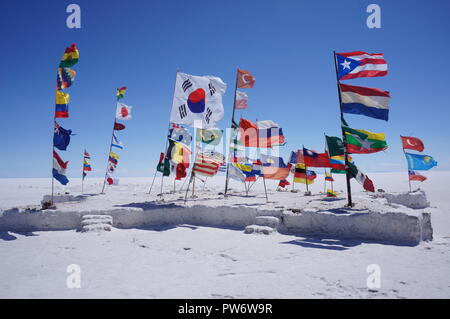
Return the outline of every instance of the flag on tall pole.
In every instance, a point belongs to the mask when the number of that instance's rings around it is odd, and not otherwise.
[[[66,176],[67,161],[65,163],[54,149],[65,151],[70,143],[71,130],[67,130],[61,127],[56,121],[57,118],[69,118],[69,107],[70,95],[62,90],[70,87],[73,83],[75,78],[76,72],[70,68],[79,62],[79,52],[75,44],[70,45],[72,46],[66,48],[57,70],[56,92],[55,96],[54,127],[52,149],[52,158],[53,162],[52,171],[52,190],[50,206],[54,204],[54,181],[55,179],[65,186],[69,181]]]
[[[400,136],[402,141],[403,149],[407,149],[414,150],[421,152],[425,149],[424,144],[419,138],[408,136]]]
[[[341,53],[335,53],[337,64],[336,68],[338,77],[338,80],[344,80],[362,77],[374,77],[385,76],[388,72],[388,68],[386,60],[384,58],[384,54],[380,53],[372,54],[360,51],[353,51],[355,52]]]
[[[340,88],[342,104],[341,109],[342,113],[358,114],[387,121],[389,113],[389,108],[388,104],[390,97],[390,93],[387,91],[383,91],[379,89],[342,84],[340,84]]]
[[[90,158],[91,158],[89,153],[85,149],[83,153],[83,157],[82,176],[82,185],[81,194],[83,194],[84,190],[84,180],[87,175],[87,173],[85,172],[92,171],[92,168],[90,162],[89,163]]]
[[[178,72],[177,76],[170,121],[177,124],[193,126],[196,121],[202,125],[202,128],[215,128],[218,121],[222,119],[224,114],[222,98],[226,90],[227,85],[220,78],[213,76],[196,76],[180,72]]]
[[[105,189],[106,184],[111,185],[118,185],[119,179],[113,176],[118,164],[118,161],[121,156],[113,151],[112,152],[112,148],[123,149],[123,144],[117,139],[116,131],[120,131],[125,129],[125,125],[117,121],[120,120],[127,120],[131,119],[131,111],[132,107],[125,104],[121,102],[117,102],[116,107],[109,149],[107,162],[103,185],[101,193],[103,194]],[[128,88],[124,86],[116,90],[116,97],[117,101],[123,99],[127,89]]]
[[[409,136],[404,136],[400,135],[401,140],[402,144],[402,148],[408,164],[408,175],[409,191],[412,191],[411,185],[411,181],[416,181],[423,182],[428,178],[414,171],[416,170],[427,170],[437,165],[437,163],[431,156],[408,153],[405,150],[405,149],[418,151],[423,152],[425,148],[423,143],[421,139],[415,137]]]
[[[236,78],[234,95],[232,113],[231,123],[231,127],[233,131],[233,133],[228,144],[228,150],[227,148],[228,156],[228,164],[230,161],[230,148],[232,147],[232,141],[237,141],[237,132],[238,126],[235,120],[235,112],[237,108],[238,88],[253,88],[256,81],[255,77],[246,70],[240,70],[238,67],[236,74]],[[229,171],[230,165],[226,165],[227,169],[226,174],[224,195],[227,195],[229,179]],[[245,99],[245,103],[241,102],[239,109],[242,109],[244,104],[247,105],[247,99],[246,101],[247,95],[243,92],[241,92],[245,94],[245,98],[241,93],[240,96],[241,100]],[[233,155],[235,152],[233,149]],[[237,143],[233,143],[235,145]]]

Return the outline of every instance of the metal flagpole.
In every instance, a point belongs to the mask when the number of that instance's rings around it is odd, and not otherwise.
[[[259,131],[257,127],[256,131],[257,139],[257,160],[261,159],[260,158],[259,138]],[[262,175],[263,179],[264,189],[265,191],[266,203],[268,202],[268,198],[266,184],[265,180],[264,171],[262,171],[263,177]],[[257,126],[258,119],[256,119],[256,124]],[[263,169],[263,165],[261,165],[262,170]]]
[[[306,163],[304,163],[305,169],[305,177],[306,191],[305,195],[309,195],[308,180],[307,167]],[[302,145],[302,152],[304,152],[304,145]]]
[[[347,148],[347,141],[345,132],[342,126],[343,123],[341,123],[342,133],[344,148],[345,161],[346,175],[347,192],[348,202],[348,206],[351,207],[353,206],[351,191],[350,175],[349,170],[349,164]],[[335,67],[336,78],[337,84],[337,89],[338,93],[340,110],[341,120],[341,122],[343,118],[342,107],[342,102],[340,89],[340,85],[338,73],[338,69],[336,56],[336,52],[334,50],[333,52],[333,56]]]
[[[55,148],[53,140],[52,143],[52,178],[52,187],[51,202],[50,204],[51,206],[54,205],[54,178],[53,174],[54,164],[54,156]],[[54,125],[56,122],[56,117],[54,114]],[[54,131],[53,132],[54,134]]]
[[[82,176],[81,191],[81,195],[83,195],[84,178],[84,161],[85,159],[84,154],[83,152],[83,156],[82,171]],[[87,151],[85,150],[84,150],[85,152]]]
[[[177,81],[177,77],[180,70],[181,69],[177,68],[176,73],[174,88],[173,92],[173,97],[175,96],[176,85]],[[167,135],[166,137],[166,144],[164,154],[165,152],[165,157],[163,160],[163,164],[164,166],[164,161],[167,156],[168,156],[167,152],[168,142],[169,144],[168,137]],[[163,189],[164,173],[162,173],[161,181],[161,185],[160,194],[162,197],[163,193]],[[170,129],[170,124],[171,124],[170,120],[171,110],[169,114],[168,133]],[[156,169],[155,173],[155,177],[156,177],[157,169]],[[150,194],[151,189],[150,187],[149,194]],[[152,181],[152,185],[153,187],[153,183]],[[173,98],[172,99],[173,102]]]
[[[233,139],[233,134],[231,134],[230,139],[228,145],[228,149],[226,150],[228,154],[227,163],[226,179],[224,195],[226,196],[228,188],[229,178],[229,156],[230,156],[229,152],[231,141],[232,137]],[[237,69],[236,72],[236,76],[235,91],[234,96],[233,107],[231,123],[231,128],[233,128],[234,119],[235,113],[236,99],[238,80],[238,70],[240,69]]]
[[[158,172],[156,169],[155,171],[152,182],[150,188],[148,192],[148,194],[150,194],[153,187],[157,172]]]
[[[290,191],[295,192],[294,183],[295,185],[295,172],[296,164],[293,165],[294,169],[292,180],[292,190]]]
[[[409,168],[407,167],[408,178],[409,186],[409,192],[412,192],[411,183],[410,177],[409,174]],[[402,149],[405,156],[406,159],[406,153],[404,148],[403,147],[403,143],[402,145]],[[402,137],[401,134],[400,137]]]
[[[114,112],[114,122],[111,136],[109,152],[108,151],[107,164],[104,179],[104,181],[101,193],[99,194],[104,194],[104,191],[106,183],[106,179],[108,171],[108,167],[110,154],[112,150],[113,137],[115,129],[116,119],[116,109]]]

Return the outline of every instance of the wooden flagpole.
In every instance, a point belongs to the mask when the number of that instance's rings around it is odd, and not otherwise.
[[[346,176],[347,192],[348,202],[347,206],[349,207],[353,207],[352,197],[351,190],[351,186],[350,179],[351,179],[349,171],[349,164],[347,148],[347,140],[345,132],[342,126],[343,123],[341,122],[342,136],[343,140],[344,148],[345,162]],[[341,95],[339,78],[338,73],[338,69],[336,56],[336,52],[334,50],[333,52],[333,56],[335,67],[336,78],[337,84],[337,89],[338,93],[341,121],[342,121],[343,117],[342,108],[342,102]]]
[[[229,159],[230,155],[229,153],[231,141],[232,137],[233,139],[233,134],[231,134],[230,139],[228,145],[228,147],[226,151],[228,155],[227,156],[227,165],[226,178],[224,194],[225,196],[227,195],[229,180]],[[237,69],[236,72],[236,76],[235,89],[234,96],[233,107],[231,123],[231,128],[233,128],[234,118],[235,114],[236,98],[238,82],[238,70],[240,69]]]

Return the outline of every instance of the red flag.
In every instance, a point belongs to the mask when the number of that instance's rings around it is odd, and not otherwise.
[[[255,182],[257,180],[256,176],[250,176],[245,178],[245,182]]]
[[[120,123],[115,122],[114,125],[114,130],[120,131],[121,130],[125,129],[125,125],[124,125]]]
[[[251,88],[253,87],[256,80],[248,71],[244,70],[239,70],[238,68],[238,75],[237,73],[238,80],[237,78],[238,83],[237,87],[240,88]]]
[[[284,179],[285,180],[280,180],[280,181],[278,185],[279,187],[284,188],[289,185],[290,185],[290,182]]]
[[[331,167],[331,165],[328,152],[322,153],[318,153],[312,150],[309,150],[305,148],[303,148],[303,157],[304,163],[306,166],[313,167]]]
[[[164,152],[161,152],[160,155],[159,163],[163,163],[165,155]]]
[[[239,124],[240,129],[241,127],[241,134],[240,138],[243,143],[245,147],[257,147],[258,145],[258,128],[256,124],[248,120],[241,118]]]
[[[417,151],[421,152],[424,150],[424,146],[423,142],[419,139],[414,137],[406,136],[401,136],[403,147],[405,149],[417,150]]]
[[[182,163],[178,163],[176,169],[176,180],[180,180],[185,177],[186,177],[186,166]]]

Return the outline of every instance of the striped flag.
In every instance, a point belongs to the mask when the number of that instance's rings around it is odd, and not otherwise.
[[[363,77],[372,77],[385,76],[388,72],[388,68],[386,60],[384,58],[384,54],[380,53],[375,54],[371,54],[364,52],[358,51],[353,52],[343,53],[336,53],[337,62],[338,70],[338,79],[343,80],[356,78]]]
[[[426,180],[427,178],[424,176],[412,170],[408,170],[409,180],[412,181],[418,181],[422,182]]]
[[[388,119],[389,108],[388,104],[390,97],[389,91],[383,91],[376,88],[371,88],[342,84],[340,85],[341,102],[342,100],[341,111],[344,113],[358,114],[387,121]]]
[[[210,177],[214,176],[218,171],[219,167],[223,164],[223,161],[217,160],[219,159],[215,156],[209,156],[201,152],[199,152],[196,157],[195,162],[193,168],[194,173],[200,175],[202,175]]]
[[[118,140],[118,139],[114,133],[113,134],[113,141],[111,145],[111,146],[116,148],[123,149],[124,146],[122,142]]]
[[[127,87],[123,86],[123,87],[117,89],[116,94],[117,100],[119,100],[123,98],[124,98],[125,92],[126,94]]]

